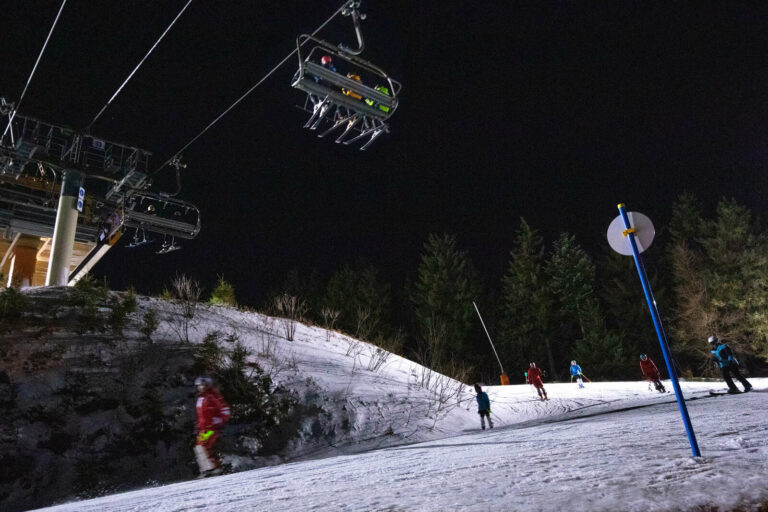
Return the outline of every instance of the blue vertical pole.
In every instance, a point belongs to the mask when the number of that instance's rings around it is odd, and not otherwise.
[[[633,228],[627,215],[625,205],[620,203],[618,208],[626,230],[623,234],[628,237],[637,269],[659,341],[668,371],[669,376],[673,386],[692,452],[695,457],[701,456],[695,434],[678,380],[676,372],[671,360],[671,352],[667,342],[661,321],[644,267],[638,250]]]

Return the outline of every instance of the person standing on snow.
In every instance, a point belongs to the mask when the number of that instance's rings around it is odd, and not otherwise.
[[[748,392],[752,389],[752,385],[742,376],[739,370],[739,364],[731,349],[724,341],[719,339],[715,334],[709,337],[708,341],[712,349],[713,358],[720,368],[723,378],[728,386],[728,393],[733,394],[739,393],[738,389],[731,378],[731,374],[739,380],[744,387],[744,392]]]
[[[527,374],[527,378],[528,382],[535,387],[541,400],[548,400],[547,394],[544,388],[542,378],[544,376],[544,372],[536,366],[535,362],[531,362]]]
[[[477,394],[476,398],[478,405],[478,413],[481,419],[481,426],[482,430],[485,430],[485,418],[487,417],[489,426],[492,430],[493,424],[490,414],[491,413],[490,406],[490,402],[487,393],[483,392],[480,384],[475,384],[474,388]]]
[[[220,458],[215,448],[215,444],[223,427],[228,421],[230,417],[230,408],[220,393],[213,385],[213,380],[209,377],[201,376],[194,381],[198,392],[196,408],[197,414],[197,434],[195,453],[201,476],[206,477],[220,474],[222,471]]]
[[[571,380],[572,382],[575,377],[577,381],[579,389],[581,389],[585,387],[583,383],[582,376],[582,371],[579,365],[578,365],[574,359],[571,363],[570,370]]]
[[[645,354],[640,354],[640,367],[645,379],[653,383],[657,391],[664,393],[667,391],[661,382],[659,370],[651,359]]]

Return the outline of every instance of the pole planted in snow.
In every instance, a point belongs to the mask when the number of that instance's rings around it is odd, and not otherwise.
[[[693,427],[688,412],[683,394],[679,384],[676,371],[672,363],[671,352],[651,288],[640,253],[636,239],[636,230],[631,224],[624,203],[619,203],[618,207],[625,230],[620,233],[628,239],[646,299],[665,361],[670,379],[672,382],[679,408],[693,455],[697,458],[701,455]],[[653,235],[644,245],[648,246]],[[611,230],[609,227],[609,241],[611,241],[610,236]],[[618,250],[616,252],[625,253]]]
[[[482,325],[486,334],[488,338],[494,353],[500,366],[502,374],[505,374],[502,364],[491,339],[491,338],[485,325],[483,319],[475,302],[473,300],[473,305],[475,308]]]

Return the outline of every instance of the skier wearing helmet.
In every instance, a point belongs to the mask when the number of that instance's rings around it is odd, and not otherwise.
[[[320,60],[320,64],[325,68],[333,72],[337,72],[333,62],[331,56],[327,55],[323,55]],[[313,76],[314,80],[318,83],[324,85],[331,85],[317,76]]]
[[[739,393],[738,389],[731,378],[731,374],[739,380],[744,387],[744,392],[748,392],[752,389],[752,385],[740,374],[738,361],[729,346],[715,335],[711,335],[708,339],[715,362],[719,365],[723,378],[728,386],[728,393],[733,394]]]
[[[579,389],[584,388],[582,371],[581,367],[577,364],[574,359],[571,363],[570,369],[571,383],[575,377],[577,381]]]
[[[645,379],[652,383],[660,393],[665,393],[666,389],[661,382],[661,378],[660,373],[654,362],[645,354],[640,354],[640,367]]]
[[[528,382],[535,387],[541,400],[543,401],[548,399],[546,391],[544,388],[542,378],[544,376],[544,372],[536,366],[535,362],[531,362],[527,374],[527,378]]]
[[[194,381],[198,393],[196,406],[197,416],[197,436],[195,450],[195,454],[202,478],[222,473],[221,462],[215,447],[215,443],[220,435],[220,431],[230,418],[230,408],[220,393],[213,385],[213,380],[206,376],[201,376]]]
[[[335,71],[335,67],[333,66],[333,62],[331,57],[328,55],[323,55],[321,58],[321,65],[333,71]]]

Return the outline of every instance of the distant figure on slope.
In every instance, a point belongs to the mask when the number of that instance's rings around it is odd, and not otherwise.
[[[711,335],[708,340],[712,349],[713,358],[720,368],[723,378],[728,386],[728,393],[735,394],[740,392],[731,378],[731,374],[737,378],[744,387],[744,392],[748,392],[752,389],[752,385],[742,376],[739,370],[739,363],[729,346],[715,335]]]
[[[220,474],[222,471],[220,458],[215,448],[215,443],[220,435],[220,431],[230,418],[230,408],[220,393],[213,385],[213,379],[204,376],[196,378],[195,383],[198,393],[196,408],[197,414],[197,437],[195,449],[195,453],[201,476],[206,477]]]
[[[489,397],[488,397],[487,393],[483,392],[480,384],[475,384],[474,388],[477,394],[476,398],[478,405],[478,413],[481,419],[481,428],[485,431],[485,418],[487,417],[489,426],[492,430],[493,424],[490,414],[491,413]]]
[[[651,359],[645,354],[640,354],[640,367],[643,374],[644,378],[655,385],[656,390],[662,393],[667,391],[661,382],[659,370]]]
[[[547,394],[544,388],[542,378],[544,376],[544,372],[536,366],[535,362],[531,362],[527,374],[527,381],[535,387],[541,400],[548,400]]]
[[[582,377],[582,372],[581,368],[574,359],[571,363],[570,370],[571,380],[572,382],[575,377],[577,381],[579,389],[581,389],[585,387],[583,383]]]

